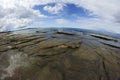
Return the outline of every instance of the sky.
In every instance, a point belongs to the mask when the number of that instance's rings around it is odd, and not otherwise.
[[[27,28],[46,28],[55,27],[62,28],[60,27],[75,28],[89,29],[98,30],[102,30],[116,33],[120,33],[120,4],[119,6],[120,0],[0,0],[0,31],[13,30]]]

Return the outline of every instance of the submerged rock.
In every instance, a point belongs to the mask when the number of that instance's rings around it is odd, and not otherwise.
[[[81,32],[65,30],[61,32],[56,32],[56,30],[40,30],[40,31],[37,29],[33,31],[25,30],[24,30],[7,33],[0,33],[0,80],[119,80],[120,78],[120,46],[120,42],[119,44],[120,39],[117,39],[113,37],[109,37],[104,35],[101,36],[97,34],[94,34],[94,36],[89,33],[83,34],[81,33],[86,33],[81,31]]]

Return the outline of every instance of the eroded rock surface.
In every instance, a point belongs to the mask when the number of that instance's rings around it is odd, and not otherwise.
[[[110,37],[101,35],[94,34],[94,35],[89,33],[65,30],[61,31],[55,30],[31,30],[27,29],[29,30],[24,30],[12,32],[0,33],[0,80],[120,80],[120,39],[117,39],[113,37]]]

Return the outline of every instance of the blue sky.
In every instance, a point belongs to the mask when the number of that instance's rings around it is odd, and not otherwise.
[[[1,0],[0,3],[0,10],[1,8],[0,15],[0,31],[11,30],[26,28],[34,28],[38,27],[42,28],[53,27],[66,27],[90,29],[99,30],[106,30],[111,32],[120,33],[120,15],[119,17],[120,12],[119,5],[120,1],[118,0],[103,0],[99,1],[93,0],[43,0],[18,0]]]
[[[49,6],[54,7],[55,5],[55,3],[50,3],[52,4],[40,5],[35,5],[33,8],[33,9],[38,10],[43,14],[47,16],[53,17],[56,18],[62,18],[67,19],[71,21],[73,21],[77,19],[79,17],[90,18],[95,16],[90,16],[89,13],[90,12],[81,7],[76,6],[78,5],[72,4],[66,4],[63,8],[63,9],[58,12],[60,13],[54,14],[51,12],[51,13],[45,10],[44,9],[45,6]]]

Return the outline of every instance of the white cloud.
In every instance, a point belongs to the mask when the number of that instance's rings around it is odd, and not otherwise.
[[[59,24],[65,24],[69,22],[68,20],[64,19],[60,18],[62,19],[56,19],[56,22]]]
[[[27,26],[34,18],[39,17],[43,17],[41,18],[46,17],[39,12],[40,11],[34,10],[32,8],[35,4],[36,3],[32,0],[18,0],[20,1],[16,0],[0,0],[0,31],[11,30],[12,30],[16,29],[20,27]]]
[[[100,30],[104,30],[116,33],[120,33],[120,29],[119,25],[120,25],[119,23],[115,23],[108,20],[107,22],[107,20],[105,21],[101,19],[97,18],[93,18],[87,19],[85,18],[81,18],[77,20],[73,25],[80,28],[89,29]],[[70,25],[72,25],[71,23]]]
[[[102,19],[96,18],[88,18],[90,19],[86,18],[78,18],[78,19],[74,21],[70,21],[65,19],[56,19],[56,22],[58,22],[53,24],[58,25],[58,27],[65,27],[80,28],[84,29],[99,30],[104,30],[116,33],[120,33],[120,26],[119,28],[120,24],[119,23],[115,23],[110,21],[105,20],[104,22]]]
[[[14,30],[21,27],[24,27],[29,24],[32,20],[28,18],[20,18],[22,19],[13,18],[7,19],[9,18],[2,18],[4,19],[0,19],[0,25],[1,23],[0,30],[1,31],[10,30]]]
[[[81,6],[88,10],[94,15],[100,16],[100,17],[104,19],[109,20],[115,21],[119,19],[115,16],[119,15],[120,11],[119,6],[120,1],[118,0],[102,0],[98,1],[94,0],[81,0],[79,4],[79,6]]]
[[[56,14],[60,13],[61,10],[62,12],[64,4],[58,3],[56,4],[54,5],[56,6],[51,7],[53,6],[46,6],[43,8],[46,12],[47,11],[52,14]]]

